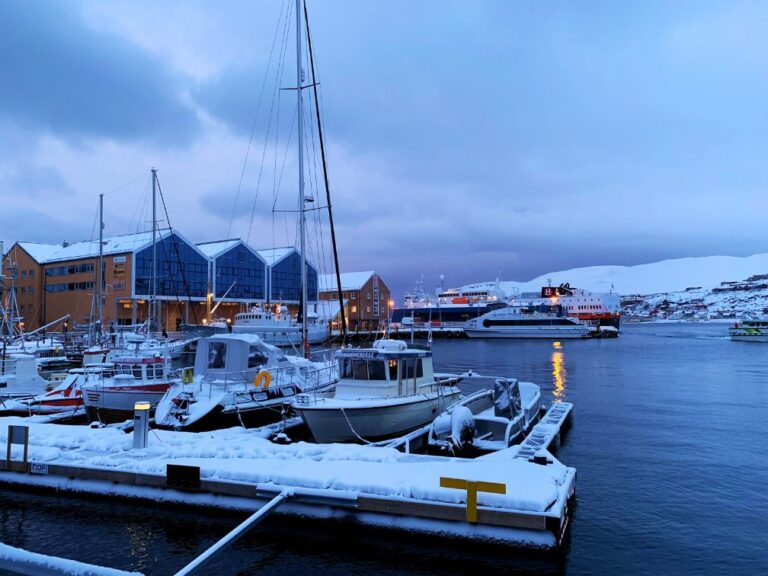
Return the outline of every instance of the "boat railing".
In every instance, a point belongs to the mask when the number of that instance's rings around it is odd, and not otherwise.
[[[209,390],[215,387],[223,387],[225,392],[229,392],[251,384],[255,388],[285,387],[297,383],[301,389],[309,391],[317,390],[332,382],[338,378],[338,369],[336,363],[328,363],[324,366],[308,368],[301,366],[272,367],[268,369],[252,369],[219,373],[197,380],[198,388],[205,384],[210,384]],[[258,377],[264,370],[270,374],[269,379]]]

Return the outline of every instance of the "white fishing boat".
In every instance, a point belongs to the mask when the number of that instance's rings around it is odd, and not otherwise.
[[[253,307],[247,312],[237,314],[232,328],[232,333],[244,333],[258,335],[263,341],[276,346],[300,346],[302,342],[302,324],[291,317],[286,307],[282,306],[275,313],[267,308]],[[316,322],[308,313],[306,332],[308,344],[320,344],[327,341],[329,337],[329,329],[327,324]]]
[[[84,403],[90,421],[113,422],[120,422],[133,417],[135,402],[148,402],[153,409],[171,385],[172,380],[171,369],[171,359],[167,356],[127,356],[113,359],[114,373],[103,373],[99,378],[87,381],[83,389]]]
[[[468,337],[476,338],[565,339],[587,338],[589,334],[589,326],[585,323],[574,317],[565,316],[561,306],[557,305],[516,306],[499,304],[491,307],[490,311],[465,323],[464,330]]]
[[[406,342],[394,340],[377,340],[371,348],[348,348],[337,351],[340,377],[333,397],[321,398],[308,393],[297,396],[294,406],[318,443],[360,441],[370,442],[400,435],[425,425],[460,398],[461,393],[455,385],[458,379],[451,377],[436,377],[433,371],[431,350],[406,346]]]
[[[290,356],[276,346],[264,342],[255,334],[228,334],[203,338],[198,342],[193,375],[186,371],[181,381],[174,382],[158,404],[155,416],[157,427],[186,430],[208,430],[235,426],[256,427],[279,421],[283,416],[284,404],[292,401],[297,394],[304,393],[317,397],[332,393],[338,378],[337,363],[332,359],[316,362],[297,356]]]
[[[735,323],[729,327],[729,333],[731,340],[737,341],[754,342],[768,342],[768,319],[745,319],[740,322]]]

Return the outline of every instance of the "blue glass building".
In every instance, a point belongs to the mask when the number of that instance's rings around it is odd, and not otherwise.
[[[239,239],[197,244],[198,248],[210,259],[211,265],[212,291],[214,300],[237,301],[266,301],[266,292],[267,264],[261,256]]]
[[[260,250],[258,252],[265,260],[269,266],[268,271],[268,288],[269,300],[274,303],[299,303],[301,298],[301,256],[298,250],[292,247]],[[307,266],[307,275],[308,301],[318,301],[318,276],[317,269],[308,261]]]
[[[154,251],[156,255],[156,293],[159,299],[206,299],[208,285],[209,263],[207,257],[193,244],[189,242],[176,232],[166,230],[159,233]],[[149,298],[152,293],[152,274],[153,248],[151,244],[134,252],[134,298]]]

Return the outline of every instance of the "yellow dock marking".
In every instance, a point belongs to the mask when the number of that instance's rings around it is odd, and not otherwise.
[[[463,490],[467,491],[466,504],[466,521],[473,523],[477,523],[477,492],[485,492],[499,494],[506,494],[506,484],[481,481],[472,481],[454,478],[440,477],[440,487],[447,488]]]

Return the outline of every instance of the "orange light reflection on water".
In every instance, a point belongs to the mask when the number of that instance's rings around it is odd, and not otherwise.
[[[563,400],[565,396],[567,373],[565,367],[565,361],[564,354],[561,350],[560,342],[555,342],[554,345],[557,351],[553,351],[551,356],[553,380],[555,389],[554,388],[553,395],[557,403]]]

